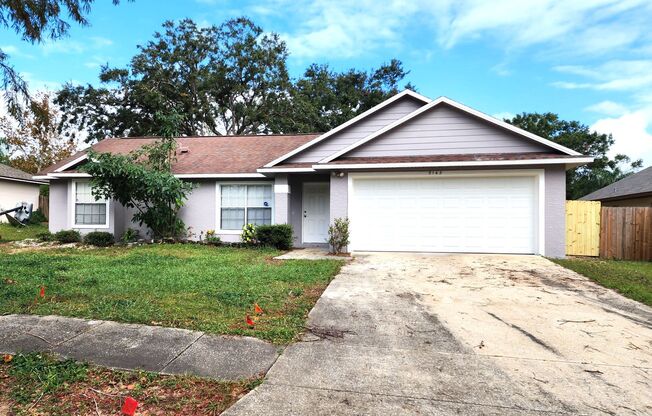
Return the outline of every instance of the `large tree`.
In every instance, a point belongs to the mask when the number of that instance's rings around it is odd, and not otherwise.
[[[58,39],[66,35],[70,27],[69,20],[83,26],[88,25],[87,15],[90,11],[93,0],[0,0],[0,25],[6,28],[12,29],[21,36],[24,41],[31,43],[41,42],[45,39]],[[28,102],[29,94],[27,85],[11,64],[7,53],[0,48],[0,86],[4,92],[5,99],[9,111],[18,116],[21,110],[20,102]],[[112,0],[114,4],[118,4],[120,0]]]
[[[307,132],[325,132],[347,121],[400,91],[399,83],[410,72],[403,69],[402,63],[394,58],[390,62],[368,72],[354,69],[339,73],[333,71],[326,65],[313,64],[307,68],[303,76],[296,81],[291,91],[291,116],[280,119],[279,129],[286,131]],[[407,84],[405,88],[415,89],[411,85]]]
[[[4,161],[15,168],[34,174],[46,167],[69,156],[76,151],[77,144],[73,139],[61,137],[58,132],[58,127],[60,120],[60,112],[52,105],[49,95],[45,93],[40,93],[35,95],[29,105],[19,110],[18,116],[5,115],[0,117],[0,145],[4,148],[0,150],[0,159],[4,157]]]
[[[368,72],[352,69],[338,74],[325,65],[311,65],[296,82],[290,80],[286,65],[288,54],[285,43],[275,34],[266,32],[245,17],[227,21],[220,26],[200,27],[191,20],[164,23],[162,32],[155,32],[153,40],[142,46],[126,68],[103,68],[100,74],[102,87],[67,85],[58,93],[56,101],[66,115],[61,127],[70,131],[86,130],[89,142],[109,137],[150,135],[158,129],[154,117],[155,113],[174,111],[185,116],[179,131],[181,135],[287,133],[325,131],[346,121],[382,101],[399,90],[398,83],[408,74],[397,59]]]
[[[631,161],[628,156],[619,154],[611,158],[607,155],[614,142],[612,134],[601,134],[593,131],[587,126],[577,121],[568,121],[560,119],[558,115],[553,113],[522,113],[510,119],[504,119],[509,123],[581,153],[595,157],[595,161],[591,164],[572,169],[567,172],[567,185],[566,189],[567,199],[576,199],[581,197],[621,179],[631,173],[635,169],[642,166],[642,160]]]
[[[162,32],[155,33],[154,40],[139,48],[139,52],[125,69],[103,68],[100,75],[103,87],[66,85],[58,94],[56,101],[66,114],[63,125],[87,130],[89,140],[100,140],[108,136],[134,136],[150,134],[158,130],[154,114],[173,111],[184,115],[184,122],[178,127],[181,135],[230,134],[253,134],[271,132],[267,121],[283,115],[277,112],[283,108],[278,102],[286,100],[289,81],[286,65],[287,53],[285,43],[275,34],[265,34],[262,29],[246,18],[231,19],[220,26],[200,27],[191,20],[164,23]]]

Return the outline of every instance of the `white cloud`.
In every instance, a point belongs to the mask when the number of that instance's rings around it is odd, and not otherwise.
[[[23,52],[20,48],[13,45],[3,45],[5,46],[0,46],[0,50],[11,56],[24,58],[29,59],[34,59],[34,56],[30,54]]]
[[[612,117],[618,117],[623,115],[627,113],[628,109],[623,105],[609,100],[605,100],[598,103],[592,105],[585,108],[585,110]]]
[[[625,114],[618,117],[604,118],[599,120],[591,126],[591,129],[601,133],[611,133],[615,141],[614,145],[610,149],[610,156],[617,154],[624,154],[630,157],[634,160],[643,158],[644,166],[648,166],[652,165],[652,135],[648,132],[648,128],[652,126],[652,108],[648,108]]]
[[[493,114],[492,117],[493,117],[502,121],[504,119],[511,119],[515,117],[515,114],[510,112],[504,111],[505,112],[501,112]]]
[[[583,78],[583,82],[565,81],[557,81],[552,83],[553,86],[566,89],[592,89],[604,91],[635,91],[644,88],[652,88],[652,60],[642,60],[613,60],[607,61],[595,67],[579,66],[559,66],[552,68],[559,72]]]

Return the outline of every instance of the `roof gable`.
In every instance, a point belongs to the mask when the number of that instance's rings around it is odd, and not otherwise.
[[[451,113],[442,113],[439,122],[436,115],[433,120],[426,117],[444,107],[449,107],[453,110],[463,114],[473,121],[470,127],[477,130],[477,126],[484,124],[503,133],[492,137],[502,147],[495,150],[498,154],[509,149],[516,152],[529,151],[535,152],[550,151],[560,152],[567,155],[579,156],[580,154],[570,149],[487,115],[444,97],[439,98],[396,121],[348,146],[322,159],[319,163],[327,163],[344,155],[353,156],[354,149],[361,149],[355,156],[385,156],[382,145],[365,147],[370,153],[366,154],[362,149],[363,145],[387,136],[388,132],[394,133],[400,128],[413,127],[411,134],[413,138],[418,136],[419,122],[422,122],[421,129],[425,125],[429,129],[435,125],[441,127],[447,124],[445,118],[450,117]],[[457,153],[464,153],[464,146],[455,133],[457,144],[451,143],[451,148],[441,147],[443,152],[434,154]],[[442,130],[442,133],[428,133],[429,135],[440,134],[431,141],[430,145],[441,145],[454,136]],[[478,144],[472,143],[468,145],[469,152]],[[485,151],[472,151],[476,153],[489,153]],[[453,125],[448,127],[450,129],[454,129]],[[461,127],[468,128],[469,124]],[[474,137],[472,141],[480,138]]]
[[[415,110],[430,102],[430,99],[410,90],[405,90],[393,96],[372,108],[364,112],[345,123],[319,136],[307,143],[287,153],[265,165],[266,169],[287,160],[289,163],[316,162],[327,155],[348,145],[394,121],[401,118]]]

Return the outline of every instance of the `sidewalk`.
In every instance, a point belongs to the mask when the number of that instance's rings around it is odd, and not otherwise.
[[[255,377],[266,373],[278,356],[277,346],[251,337],[222,336],[209,335],[202,332],[179,329],[133,324],[123,324],[109,321],[87,320],[55,316],[7,315],[0,317],[0,353],[35,352],[48,352],[64,357],[117,369],[142,370],[170,374],[186,374],[232,381]]]

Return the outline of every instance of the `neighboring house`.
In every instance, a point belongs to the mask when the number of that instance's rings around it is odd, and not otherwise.
[[[629,207],[652,207],[652,166],[651,166],[600,189],[581,198],[581,200],[597,201],[601,201],[602,205],[616,207],[620,206]]]
[[[0,211],[16,207],[18,203],[25,202],[33,204],[33,210],[38,209],[39,197],[39,186],[48,182],[33,179],[31,174],[27,173],[4,164],[0,164]],[[0,216],[0,222],[7,222],[6,216]]]
[[[244,223],[268,224],[289,223],[294,227],[296,247],[325,243],[329,224],[339,217],[351,218],[351,251],[378,250],[452,252],[534,253],[556,257],[565,256],[565,169],[590,163],[593,159],[498,120],[446,98],[432,100],[410,91],[404,91],[324,134],[178,138],[177,160],[172,171],[179,177],[197,184],[181,213],[182,220],[196,233],[213,228],[224,241],[237,241]],[[41,172],[38,177],[50,180],[50,231],[73,228],[83,231],[104,230],[120,235],[130,225],[131,213],[113,201],[93,201],[86,175],[75,170],[87,158],[82,152]],[[99,152],[126,153],[155,139],[151,138],[106,139],[92,147]]]

